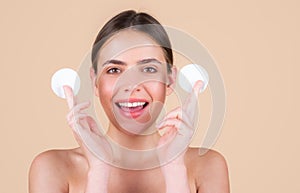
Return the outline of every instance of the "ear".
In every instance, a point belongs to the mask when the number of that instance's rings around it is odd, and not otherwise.
[[[171,73],[168,73],[168,77],[167,86],[166,94],[167,96],[173,93],[173,89],[174,90],[176,85],[177,69],[174,65],[171,69]]]
[[[90,76],[92,84],[92,87],[94,91],[94,94],[98,97],[99,97],[98,86],[96,80],[97,80],[97,76],[93,67],[90,67]]]

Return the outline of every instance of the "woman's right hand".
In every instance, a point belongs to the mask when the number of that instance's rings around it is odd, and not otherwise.
[[[88,163],[89,169],[87,173],[87,180],[86,184],[85,193],[107,193],[108,184],[110,169],[110,165],[101,160],[112,161],[112,150],[110,144],[104,135],[99,130],[96,123],[93,118],[86,113],[82,112],[90,106],[90,102],[77,103],[72,90],[68,85],[63,87],[67,101],[70,110],[67,116],[67,120],[69,125],[72,129],[75,138],[83,151],[83,153]],[[101,157],[102,160],[94,155],[95,154],[88,149],[86,143],[90,145],[96,146],[92,151],[97,151],[97,155]]]
[[[95,156],[87,147],[83,139],[88,140],[88,142],[92,142],[92,145],[96,145],[97,155],[100,154],[101,158],[108,161],[112,159],[112,150],[110,145],[105,136],[100,132],[94,119],[86,113],[82,112],[90,106],[90,102],[89,101],[77,104],[77,102],[73,92],[72,88],[68,86],[63,86],[63,87],[68,105],[70,111],[67,115],[67,120],[68,124],[72,129],[75,138],[83,152],[89,166],[89,169],[93,168],[96,169],[103,169],[107,170],[109,167],[109,165],[100,159]]]

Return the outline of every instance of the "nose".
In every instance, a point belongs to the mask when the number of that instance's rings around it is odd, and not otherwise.
[[[132,92],[130,93],[137,91],[135,92],[140,92],[141,90],[140,86],[138,85],[126,85],[126,87],[125,85],[123,89],[125,93],[126,92]]]
[[[121,77],[120,76],[117,82],[118,88],[118,89],[123,92],[128,93],[139,92],[143,90],[143,82],[145,81],[145,77],[140,73],[138,68],[134,67],[125,71],[125,73],[123,73]]]

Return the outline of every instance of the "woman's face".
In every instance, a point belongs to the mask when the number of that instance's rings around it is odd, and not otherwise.
[[[163,50],[160,46],[147,35],[141,32],[130,30],[124,30],[111,37],[103,46],[99,52],[97,63],[98,67],[95,90],[96,94],[99,98],[102,105],[111,123],[118,129],[131,134],[148,134],[153,131],[148,130],[155,121],[162,109],[166,95],[172,93],[171,88],[167,85],[174,82],[174,76],[167,73],[167,66]]]

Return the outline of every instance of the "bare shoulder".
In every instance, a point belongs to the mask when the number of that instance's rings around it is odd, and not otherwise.
[[[68,186],[69,182],[74,175],[72,173],[76,172],[76,170],[85,170],[84,165],[85,164],[81,164],[83,167],[78,168],[79,163],[84,163],[85,161],[78,147],[77,149],[59,150],[51,150],[43,152],[36,156],[32,162],[29,173],[29,193],[41,192],[45,192],[47,189],[52,192],[68,192]]]
[[[228,169],[226,161],[224,156],[220,153],[214,150],[205,149],[199,148],[190,148],[186,153],[185,159],[188,171],[192,175],[195,180],[197,188],[199,192],[207,192],[209,189],[209,192],[220,192],[229,193],[229,182]]]
[[[209,169],[206,167],[227,167],[226,161],[224,156],[220,153],[216,151],[211,149],[197,148],[189,148],[186,154],[186,159],[188,166],[193,167],[200,167],[203,169]]]

